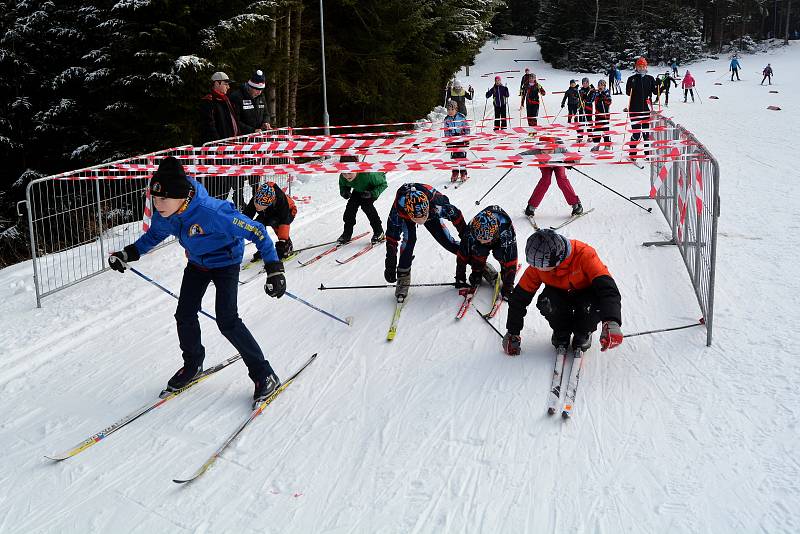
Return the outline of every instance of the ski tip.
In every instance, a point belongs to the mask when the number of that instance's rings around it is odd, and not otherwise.
[[[194,479],[172,479],[173,482],[177,484],[186,484],[190,482]]]
[[[320,290],[324,290],[328,289],[324,286],[325,285],[321,283],[319,288],[317,289]]]
[[[68,457],[66,456],[61,456],[57,455],[53,454],[55,455],[44,455],[44,458],[51,461],[55,462],[59,462],[64,460]]]

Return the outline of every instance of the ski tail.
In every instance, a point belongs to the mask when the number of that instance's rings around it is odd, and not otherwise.
[[[227,448],[243,431],[254,419],[260,415],[269,404],[293,382],[317,357],[317,353],[314,353],[303,365],[288,378],[268,397],[255,408],[250,414],[212,455],[189,477],[184,479],[173,479],[173,483],[184,484],[194,481],[210,469],[210,468]]]

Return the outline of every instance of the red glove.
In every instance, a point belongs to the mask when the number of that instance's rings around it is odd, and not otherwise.
[[[604,321],[603,323],[600,337],[601,351],[605,351],[616,347],[622,343],[623,339],[623,334],[620,325],[615,321]]]

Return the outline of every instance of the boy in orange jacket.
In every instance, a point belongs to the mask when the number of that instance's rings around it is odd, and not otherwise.
[[[537,307],[553,329],[551,341],[555,347],[567,347],[572,337],[572,346],[585,352],[591,345],[591,333],[596,330],[598,322],[602,321],[600,341],[602,351],[616,347],[622,342],[623,336],[621,329],[621,297],[615,282],[593,248],[579,240],[569,240],[549,229],[535,231],[529,238],[526,245],[526,258],[529,265],[511,295],[503,347],[508,355],[520,354],[521,340],[520,335],[527,309],[541,284],[545,286],[537,301]]]

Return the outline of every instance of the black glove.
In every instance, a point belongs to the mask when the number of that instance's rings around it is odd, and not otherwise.
[[[265,270],[267,273],[267,277],[264,288],[267,295],[276,298],[283,296],[286,290],[286,280],[284,274],[284,266],[282,262],[278,261],[279,262],[273,262],[265,263]]]
[[[283,260],[285,258],[292,252],[292,247],[291,240],[280,240],[275,243],[275,248],[279,259]]]
[[[364,191],[359,193],[360,197],[365,200],[372,200],[372,192],[370,191]]]
[[[391,254],[387,254],[385,262],[385,266],[384,277],[387,282],[392,283],[396,283],[397,279],[397,275],[396,271],[397,265],[397,260],[395,255]]]
[[[503,338],[502,345],[504,350],[507,354],[512,356],[519,355],[521,351],[521,337],[518,335],[513,335],[507,332]]]
[[[482,272],[474,270],[470,273],[469,280],[469,284],[471,287],[475,287],[479,286],[482,278]]]
[[[340,196],[345,199],[349,199],[351,195],[351,190],[349,189],[345,190],[340,190]]]
[[[132,244],[127,246],[121,251],[114,252],[109,256],[108,261],[110,268],[123,274],[127,267],[126,263],[136,261],[141,257],[136,246]]]
[[[562,109],[565,107],[563,103],[561,106]]]

